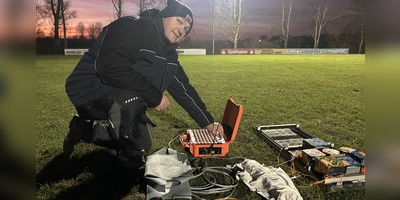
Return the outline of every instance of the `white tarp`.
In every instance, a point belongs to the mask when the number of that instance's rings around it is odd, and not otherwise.
[[[242,181],[248,186],[251,191],[255,191],[259,194],[265,198],[269,200],[303,200],[303,199],[294,184],[290,178],[281,168],[277,168],[270,166],[267,167],[263,164],[261,164],[254,160],[246,159],[242,162],[234,165],[233,167],[238,167],[244,171],[237,173],[237,178]]]

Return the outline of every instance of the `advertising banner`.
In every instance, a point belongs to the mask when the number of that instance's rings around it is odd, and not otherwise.
[[[286,54],[288,53],[288,49],[285,49],[281,48],[283,49],[273,48],[264,48],[266,49],[261,49],[259,50],[259,54]]]
[[[176,49],[176,50],[179,56],[180,55],[206,55],[206,49]]]
[[[89,50],[87,49],[64,49],[65,56],[66,55],[82,55]]]
[[[240,55],[255,54],[255,49],[239,48],[235,49],[220,49],[220,54],[223,55]]]
[[[348,54],[349,52],[349,48],[331,48],[323,49],[325,48],[317,49],[297,48],[297,49],[293,48],[294,49],[288,49],[288,54]]]

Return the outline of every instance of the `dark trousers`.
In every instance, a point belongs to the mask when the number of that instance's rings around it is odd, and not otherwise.
[[[143,121],[142,122],[142,117],[147,109],[147,106],[142,97],[137,92],[115,88],[97,97],[90,102],[83,108],[77,108],[80,119],[91,121],[91,130],[85,132],[86,135],[82,136],[82,140],[94,144],[119,151],[124,157],[130,157],[137,156],[140,152],[147,151],[151,148],[152,140],[151,126]],[[109,123],[101,123],[101,121],[105,121],[106,119]]]

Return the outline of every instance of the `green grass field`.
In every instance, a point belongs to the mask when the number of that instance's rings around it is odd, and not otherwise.
[[[243,105],[244,110],[236,140],[230,144],[228,157],[243,157],[256,160],[267,166],[282,167],[290,176],[300,175],[287,164],[281,165],[285,160],[254,133],[251,127],[263,125],[299,124],[300,128],[328,142],[334,142],[336,147],[347,146],[363,151],[366,149],[365,128],[365,55],[271,55],[227,56],[219,55],[217,56],[181,56],[180,61],[194,86],[217,121],[221,120],[226,101],[230,97],[234,98],[235,102]],[[68,131],[69,121],[76,112],[64,91],[65,80],[79,60],[81,56],[36,56],[36,179],[36,199],[144,199],[142,182],[120,173],[115,166],[115,152],[96,146],[82,143],[78,144],[71,158],[67,160],[59,156],[62,151],[62,141]],[[154,140],[150,154],[166,146],[176,136],[189,128],[197,128],[197,125],[181,107],[167,93],[172,105],[166,110],[159,112],[150,109],[147,114],[159,126],[153,130]],[[318,187],[313,180],[303,177],[292,180],[304,199],[365,199],[365,189],[328,193]],[[231,197],[239,199],[263,199],[260,195],[250,190],[241,182]],[[230,159],[211,159],[209,164],[221,166],[238,162]],[[170,145],[176,150],[185,152],[175,139]],[[203,197],[209,199],[227,196],[227,193]]]

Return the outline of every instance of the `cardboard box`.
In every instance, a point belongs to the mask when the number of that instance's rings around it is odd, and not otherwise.
[[[317,157],[322,157],[327,155],[325,154],[319,150],[315,148],[311,148],[313,149],[306,149],[302,150],[302,154],[301,159],[302,163],[306,165],[313,165]]]
[[[324,149],[320,150],[328,156],[333,155],[339,155],[340,153],[340,151],[332,148],[322,148]]]
[[[319,138],[310,138],[308,139],[304,139],[303,142],[302,147],[306,149],[311,148],[315,148],[319,149],[332,147],[330,146],[332,145],[328,143]]]
[[[340,157],[335,157],[339,160],[343,162],[346,166],[346,170],[345,174],[351,174],[360,173],[361,169],[361,164],[352,158],[348,156],[342,156]]]
[[[341,161],[336,158],[337,157],[331,156],[326,156],[324,157],[318,157],[315,162],[315,167],[314,169],[315,171],[320,173],[325,176],[334,176],[338,175],[345,174],[346,170],[346,165]]]
[[[351,157],[355,160],[359,162],[360,164],[364,166],[365,164],[365,153],[361,151],[355,151],[351,153]]]

